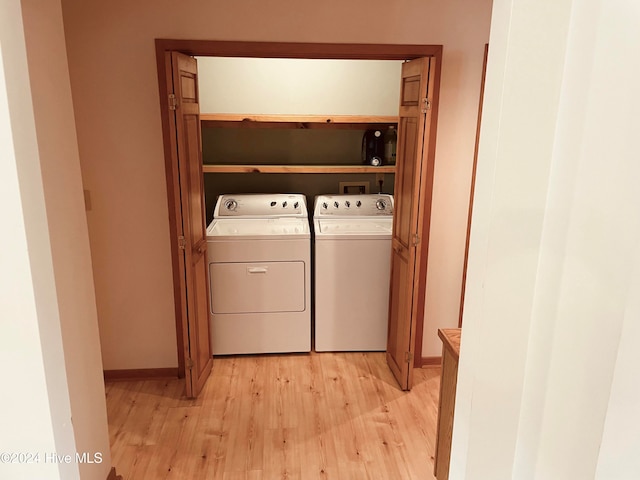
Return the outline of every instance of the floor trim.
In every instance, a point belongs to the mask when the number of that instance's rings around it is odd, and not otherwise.
[[[108,475],[106,480],[122,480],[122,476],[118,475],[117,475],[115,467],[112,467]]]
[[[420,362],[420,366],[421,368],[437,366],[439,367],[441,364],[442,359],[441,356],[432,356],[428,357],[421,357]]]
[[[159,368],[137,369],[103,370],[105,371],[103,372],[105,381],[119,381],[149,379],[163,378],[167,377],[176,378],[178,377],[178,367],[174,368]]]

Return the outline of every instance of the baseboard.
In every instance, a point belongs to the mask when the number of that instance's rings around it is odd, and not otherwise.
[[[422,357],[420,366],[421,368],[432,367],[438,367],[441,365],[442,357],[440,356],[434,356],[432,357]]]
[[[160,368],[138,369],[105,370],[103,372],[105,381],[115,381],[136,380],[147,379],[168,378],[166,377],[174,378],[178,378],[178,367],[174,368]]]
[[[110,471],[106,480],[122,480],[122,476],[118,475],[117,474],[115,468],[116,467],[112,467]]]

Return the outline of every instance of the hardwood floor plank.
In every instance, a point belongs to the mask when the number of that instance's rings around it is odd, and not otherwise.
[[[262,470],[264,445],[263,430],[265,377],[264,366],[264,358],[256,357],[249,358],[238,376],[237,400],[229,436],[229,441],[233,448],[228,452],[225,467],[225,472],[244,472],[258,470]]]
[[[395,480],[432,479],[440,368],[414,370],[415,386],[411,392],[401,392],[386,365],[384,353],[329,353],[222,357],[214,359],[213,371],[198,400],[185,399],[183,380],[153,380],[109,383],[106,392],[113,463],[125,480],[165,479],[248,480],[300,479],[305,480],[357,480],[366,479]]]
[[[299,451],[297,447],[298,443],[298,432],[294,429],[283,428],[279,429],[269,429],[265,431],[265,453],[263,477],[270,479],[281,479],[285,480],[294,479],[301,479],[302,475]]]

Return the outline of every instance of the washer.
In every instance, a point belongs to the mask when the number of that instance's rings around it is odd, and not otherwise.
[[[393,212],[393,199],[391,195],[380,194],[376,195],[323,195],[316,197],[314,210],[315,308],[315,351],[386,351],[387,334]]]
[[[311,255],[310,232],[305,196],[296,194],[225,194],[218,198],[214,212],[214,218],[207,230],[211,309],[210,313],[212,350],[214,355],[294,352],[307,352],[311,350],[310,259]]]

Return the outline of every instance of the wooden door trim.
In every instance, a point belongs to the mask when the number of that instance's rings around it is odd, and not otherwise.
[[[428,134],[428,150],[426,154],[426,164],[422,166],[427,169],[426,181],[420,194],[420,211],[424,214],[421,234],[418,270],[416,274],[418,281],[417,314],[417,321],[415,327],[415,351],[421,355],[414,354],[414,367],[418,368],[422,367],[422,347],[424,331],[424,313],[426,297],[428,252],[430,236],[431,215],[435,162],[435,154],[437,130],[437,124],[439,105],[439,97],[441,77],[441,56],[436,56],[433,80],[433,95],[431,99],[431,107],[432,111],[430,128]]]
[[[472,217],[476,175],[478,151],[480,134],[486,75],[486,71],[488,56],[488,49],[489,45],[485,43],[480,93],[479,100],[476,135],[472,171],[469,202],[466,236],[461,289],[461,293],[458,328],[462,328],[462,324],[466,286],[467,269],[469,249],[471,225]]]
[[[219,41],[166,39],[156,39],[156,50],[169,51],[178,51],[189,55],[198,56],[244,57],[269,58],[330,59],[393,60],[408,60],[421,57],[442,56],[442,45],[390,44],[354,44],[332,43],[295,43],[273,42]]]
[[[431,202],[433,187],[433,169],[435,161],[435,144],[437,129],[437,119],[443,45],[389,44],[297,43],[162,39],[156,39],[155,43],[164,148],[167,189],[169,208],[169,220],[175,304],[179,375],[183,377],[185,372],[184,357],[184,334],[183,309],[180,288],[180,266],[177,239],[179,235],[177,208],[179,208],[179,192],[178,179],[172,163],[172,144],[168,98],[162,93],[167,91],[167,58],[170,64],[170,51],[176,51],[195,56],[320,59],[385,60],[409,60],[422,57],[432,57],[436,59],[434,92],[431,100],[432,118],[429,133],[429,149],[427,155],[427,165],[430,170],[429,180],[426,188],[420,195],[427,207],[423,211],[428,214],[424,220],[421,236],[418,271],[416,275],[418,279],[418,293],[414,348],[414,366],[419,368],[421,360],[422,342],[424,327],[424,312],[429,234],[430,230]]]
[[[182,229],[178,222],[180,215],[180,193],[179,176],[177,162],[177,148],[174,129],[169,107],[169,98],[164,92],[168,92],[172,76],[171,65],[171,53],[156,42],[156,58],[159,89],[161,121],[163,134],[163,143],[165,155],[165,174],[167,191],[172,270],[173,278],[174,303],[177,343],[178,373],[179,378],[185,378],[185,350],[188,350],[188,340],[184,334],[186,305],[183,298],[181,285],[183,280],[183,269],[178,241],[178,237],[182,234]]]

